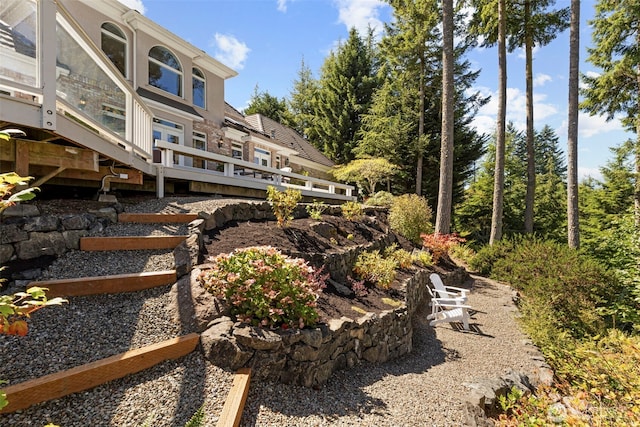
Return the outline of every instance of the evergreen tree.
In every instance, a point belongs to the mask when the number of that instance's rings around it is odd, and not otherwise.
[[[267,91],[261,92],[256,84],[248,106],[243,112],[247,115],[257,114],[261,114],[284,125],[289,125],[291,114],[288,109],[286,101],[284,98],[280,99],[272,95]]]
[[[358,145],[361,122],[360,116],[368,110],[377,82],[375,76],[373,54],[370,43],[362,39],[354,27],[349,31],[349,38],[327,57],[322,67],[314,110],[315,119],[310,133],[314,142],[329,158],[338,163],[346,163],[355,158],[353,151]]]
[[[301,66],[298,72],[298,77],[293,83],[293,88],[290,94],[289,105],[289,109],[291,113],[291,127],[306,138],[313,142],[317,141],[317,136],[314,132],[315,106],[318,90],[318,82],[313,77],[312,70],[305,64],[304,59],[301,62]]]
[[[588,61],[603,71],[596,77],[583,76],[586,87],[583,91],[585,98],[582,104],[582,108],[592,114],[605,114],[610,121],[618,112],[624,115],[622,121],[625,126],[636,134],[636,139],[633,145],[635,160],[634,207],[636,226],[640,227],[640,154],[640,99],[638,95],[640,91],[640,3],[636,0],[600,0],[596,5],[596,15],[592,22],[594,47],[588,49],[589,54]]]

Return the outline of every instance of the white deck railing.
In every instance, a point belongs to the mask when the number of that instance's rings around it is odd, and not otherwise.
[[[263,189],[270,185],[278,187],[300,189],[303,195],[348,200],[355,200],[353,186],[264,166],[238,159],[190,147],[183,146],[161,140],[155,140],[155,148],[161,150],[161,165],[164,169],[164,173],[159,175],[187,178],[187,175],[195,175],[194,180],[205,182],[222,183],[226,184],[232,182],[235,186],[248,188]],[[174,164],[174,154],[180,155],[191,158],[206,160],[222,165],[222,171],[178,165]]]

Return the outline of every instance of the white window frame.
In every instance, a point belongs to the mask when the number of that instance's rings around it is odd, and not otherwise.
[[[193,130],[192,133],[192,147],[200,150],[207,151],[207,137],[206,133],[201,132]],[[194,163],[197,160],[202,161],[202,166],[199,168],[207,169],[207,160],[204,159],[193,159]]]
[[[147,76],[147,80],[149,85],[162,91],[184,99],[184,74],[182,69],[182,65],[178,57],[169,49],[165,47],[160,45],[156,45],[149,49],[149,53],[147,56],[149,62],[156,64],[162,68],[169,70],[179,75],[180,79],[180,83],[179,94],[174,93],[167,91],[152,84],[149,80],[150,75],[148,69]],[[180,69],[174,68],[150,56],[151,51],[155,48],[161,48],[167,50],[175,59],[179,63]]]
[[[254,163],[263,166],[267,167],[271,167],[271,151],[258,147],[254,147]]]
[[[128,80],[129,70],[129,45],[128,40],[125,33],[121,30],[119,26],[112,22],[104,22],[101,26],[101,36],[104,35],[124,44],[125,51],[124,54],[124,65],[123,76]],[[122,36],[114,33],[104,28],[104,24],[109,24],[115,26],[122,34]],[[101,39],[101,48],[104,53],[104,49],[102,45],[102,37]],[[114,66],[118,67],[114,63]]]
[[[153,131],[157,131],[161,133],[161,139],[165,141],[170,142],[167,137],[169,135],[178,137],[179,145],[184,146],[184,125],[177,123],[173,122],[169,120],[158,118],[153,118]],[[178,155],[174,152],[173,159],[173,164],[183,166],[185,165],[185,159],[183,155]]]
[[[194,105],[200,108],[207,109],[207,87],[204,72],[198,68],[194,67],[192,69],[192,91],[193,105]],[[199,105],[195,103],[195,87],[193,84],[193,80],[197,80],[201,82],[203,86],[203,105]],[[203,76],[196,75],[196,71],[202,75]]]
[[[240,143],[236,142],[232,142],[232,146],[231,157],[232,157],[239,160],[244,160],[244,152],[243,145]],[[234,155],[234,151],[236,151],[240,153],[240,157],[238,157]]]

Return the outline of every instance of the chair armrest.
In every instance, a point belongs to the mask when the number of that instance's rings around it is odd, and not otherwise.
[[[432,302],[439,306],[447,307],[451,307],[472,308],[471,306],[463,304],[460,303],[460,299],[438,298],[434,298],[433,297]]]
[[[465,294],[469,292],[470,291],[469,289],[465,289],[457,287],[449,286],[445,286],[445,289],[449,290],[450,289],[454,290],[455,292]]]

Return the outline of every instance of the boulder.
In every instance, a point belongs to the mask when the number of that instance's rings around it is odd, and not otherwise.
[[[231,332],[234,324],[229,318],[225,317],[215,322],[206,330],[200,335],[200,340],[205,357],[212,363],[223,369],[230,370],[235,370],[245,365],[253,356],[253,352],[243,350],[238,346],[236,341]]]
[[[66,251],[66,243],[62,233],[58,232],[40,233],[42,232],[31,232],[29,240],[16,243],[16,250],[17,254],[20,259],[32,259],[44,255],[54,255],[58,256],[62,254]]]
[[[14,243],[27,240],[29,238],[29,234],[22,229],[18,224],[0,224],[0,244]]]
[[[32,217],[39,216],[40,212],[37,206],[29,204],[19,203],[5,209],[0,216],[5,218],[14,217]]]

